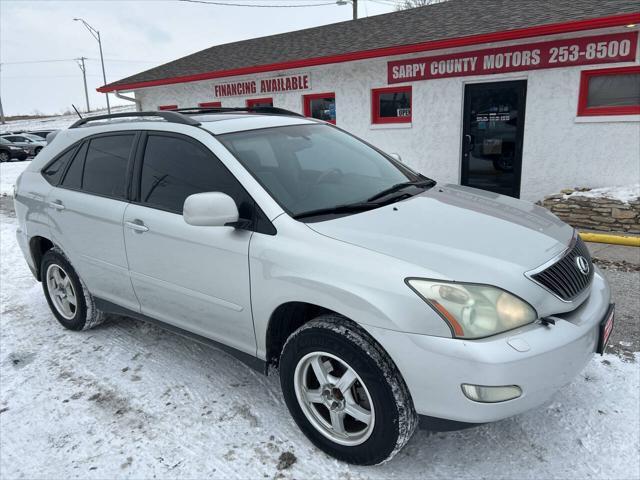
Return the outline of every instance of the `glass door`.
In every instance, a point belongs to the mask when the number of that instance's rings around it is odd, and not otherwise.
[[[461,184],[518,198],[520,193],[520,184],[527,81],[509,81],[466,85],[463,123],[462,154],[462,167]]]

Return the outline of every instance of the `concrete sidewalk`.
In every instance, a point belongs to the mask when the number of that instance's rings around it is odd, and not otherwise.
[[[640,248],[626,246],[587,242],[587,245],[592,256],[596,259],[603,260],[609,262],[621,262],[640,267]]]

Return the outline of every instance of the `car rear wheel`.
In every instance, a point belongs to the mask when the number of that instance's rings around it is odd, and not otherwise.
[[[89,292],[62,251],[57,248],[53,248],[44,254],[41,263],[42,284],[45,296],[52,312],[61,325],[70,330],[86,330],[102,322],[104,318],[104,314],[95,308],[94,300]]]
[[[384,463],[393,457],[410,439],[418,423],[412,400],[403,379],[391,360],[374,339],[354,324],[337,315],[323,315],[302,326],[290,336],[285,345],[280,360],[280,379],[285,401],[295,421],[306,436],[320,449],[336,458],[353,464],[368,465]]]
[[[8,152],[3,151],[1,152],[0,153],[0,162],[6,162],[10,161],[10,156]]]

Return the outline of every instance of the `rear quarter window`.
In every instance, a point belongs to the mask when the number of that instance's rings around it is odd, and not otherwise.
[[[62,186],[74,189],[80,189],[82,185],[82,174],[84,166],[84,161],[87,149],[87,142],[84,142],[77,152],[65,174],[62,182]]]
[[[43,177],[52,185],[57,185],[60,181],[67,165],[73,157],[77,149],[77,145],[69,149],[60,155],[43,170],[42,173]]]

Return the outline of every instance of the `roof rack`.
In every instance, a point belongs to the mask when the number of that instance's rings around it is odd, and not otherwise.
[[[94,121],[107,120],[116,118],[151,117],[159,117],[168,122],[195,126],[199,126],[200,123],[181,113],[174,111],[147,111],[145,112],[123,112],[119,113],[93,116],[89,117],[85,117],[77,121],[69,127],[70,129],[82,126]]]
[[[195,114],[218,113],[242,112],[272,114],[275,115],[288,115],[300,117],[304,116],[296,112],[277,107],[263,106],[253,106],[251,107],[198,107],[182,108],[172,111],[184,114]]]

